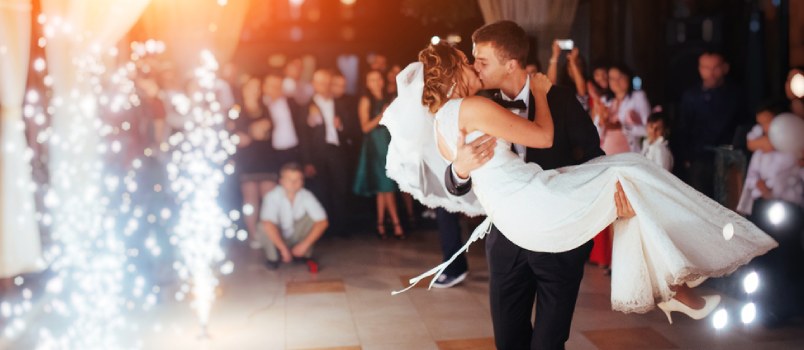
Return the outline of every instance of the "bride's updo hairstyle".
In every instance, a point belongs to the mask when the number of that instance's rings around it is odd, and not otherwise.
[[[422,104],[427,107],[431,113],[436,113],[446,102],[449,98],[457,95],[466,96],[469,90],[467,85],[464,81],[462,73],[465,56],[461,55],[459,51],[448,43],[443,41],[435,45],[431,44],[419,52],[418,60],[423,64],[424,86],[422,97]]]

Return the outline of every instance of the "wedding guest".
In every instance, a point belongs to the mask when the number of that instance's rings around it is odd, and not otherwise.
[[[388,61],[386,56],[382,54],[370,54],[367,59],[369,66],[369,70],[376,70],[382,72],[386,72],[388,69]]]
[[[681,99],[679,121],[676,134],[678,140],[684,140],[677,145],[676,155],[686,174],[688,183],[694,188],[710,197],[714,195],[714,147],[732,144],[737,126],[747,119],[744,115],[739,91],[737,87],[725,81],[730,67],[722,54],[710,51],[699,56],[698,69],[701,80],[701,84],[685,91]]]
[[[386,74],[386,83],[387,81],[386,87],[387,95],[392,99],[397,96],[397,89],[396,78],[401,70],[400,66],[396,64],[393,64]]]
[[[312,162],[309,155],[308,138],[305,125],[305,114],[303,108],[292,99],[285,95],[282,88],[282,76],[272,70],[265,76],[262,86],[262,104],[265,108],[272,125],[270,139],[272,152],[271,158],[272,168],[276,172],[284,164],[293,162],[311,166]]]
[[[384,93],[385,89],[385,84],[382,73],[378,71],[369,71],[366,76],[366,87],[367,93],[360,98],[359,107],[359,115],[362,131],[366,134],[362,147],[353,188],[354,193],[364,196],[376,196],[377,224],[377,233],[380,238],[386,238],[385,219],[385,212],[389,215],[393,226],[394,236],[400,239],[406,238],[397,213],[395,193],[397,189],[396,183],[387,176],[385,170],[386,157],[391,136],[386,127],[379,124],[385,109],[390,102]]]
[[[648,119],[646,128],[647,136],[643,143],[642,150],[642,154],[648,159],[668,171],[672,171],[673,163],[673,156],[669,148],[666,138],[668,129],[665,115],[663,111],[658,111],[651,114]]]
[[[304,259],[312,272],[316,272],[318,268],[317,263],[311,258],[314,245],[323,234],[328,225],[327,215],[324,209],[313,194],[304,188],[304,177],[301,167],[295,163],[290,163],[283,166],[280,170],[279,186],[264,196],[261,217],[266,239],[263,244],[267,262],[268,268],[276,268],[280,261],[287,264],[295,259]]]
[[[770,150],[758,149],[753,153],[748,168],[742,193],[737,207],[737,211],[746,215],[751,215],[756,205],[765,205],[762,201],[777,200],[783,200],[794,204],[800,207],[804,207],[804,172],[800,164],[801,156],[785,152],[781,152],[771,148]],[[778,106],[769,105],[761,107],[756,115],[757,126],[749,134],[749,138],[767,137],[770,126],[774,118],[784,110]],[[762,134],[758,136],[756,130],[760,130]]]
[[[581,104],[585,111],[589,112],[589,96],[587,92],[587,85],[586,78],[584,74],[585,66],[583,59],[580,55],[577,47],[570,50],[566,56],[566,62],[560,74],[558,68],[558,63],[561,52],[563,51],[558,44],[558,40],[554,40],[552,46],[552,54],[549,63],[547,74],[548,78],[555,84],[569,87],[575,91],[576,97]]]
[[[538,60],[533,60],[525,66],[525,69],[529,76],[532,76],[536,74],[541,72],[541,65]]]
[[[358,99],[353,95],[346,93],[346,79],[340,71],[333,71],[331,87],[333,97],[341,107],[342,113],[341,118],[344,125],[344,133],[349,161],[348,162],[350,176],[354,175],[356,165],[363,137],[358,116]]]
[[[277,176],[271,162],[272,156],[271,142],[270,138],[273,124],[264,105],[261,100],[261,79],[253,76],[243,85],[241,95],[243,99],[240,109],[239,117],[235,120],[235,132],[239,139],[238,149],[235,155],[235,163],[238,171],[243,201],[244,213],[244,219],[247,231],[254,237],[257,233],[258,212],[260,212],[261,198],[276,186]]]
[[[292,58],[286,65],[284,69],[285,76],[282,85],[282,89],[285,95],[293,99],[300,105],[304,105],[308,104],[311,98],[314,93],[313,88],[310,84],[302,80],[303,63],[300,58]]]
[[[343,112],[342,107],[333,97],[331,91],[332,73],[328,70],[321,69],[314,72],[312,83],[315,93],[307,108],[307,116],[306,120],[309,134],[309,147],[313,166],[307,169],[308,176],[312,176],[315,183],[313,187],[316,194],[323,204],[329,214],[331,226],[329,230],[336,234],[345,234],[346,207],[344,203],[348,194],[348,173],[346,165],[348,161],[345,144],[344,127],[341,116]]]
[[[613,94],[612,98],[603,101],[609,107],[601,110],[603,114],[599,117],[599,123],[603,130],[602,149],[609,155],[627,152],[640,152],[642,138],[646,135],[645,126],[651,109],[646,94],[642,91],[634,90],[632,83],[633,74],[630,69],[623,65],[614,65],[608,69],[609,87]]]
[[[589,111],[592,118],[603,115],[604,111],[600,110],[606,107],[603,101],[606,100],[611,99],[612,94],[609,88],[608,79],[608,65],[603,62],[599,62],[592,66],[591,74],[592,73],[591,79],[587,82],[587,92],[589,95]]]

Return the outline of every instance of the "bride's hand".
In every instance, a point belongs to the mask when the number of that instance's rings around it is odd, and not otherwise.
[[[530,83],[530,87],[535,96],[537,94],[541,94],[546,95],[549,91],[553,85],[551,81],[547,77],[547,76],[541,73],[537,73],[531,77]]]

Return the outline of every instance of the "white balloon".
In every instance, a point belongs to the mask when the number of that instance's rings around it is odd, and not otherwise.
[[[801,118],[791,113],[783,113],[773,119],[768,132],[770,140],[774,148],[780,151],[800,155],[804,150],[804,119]]]

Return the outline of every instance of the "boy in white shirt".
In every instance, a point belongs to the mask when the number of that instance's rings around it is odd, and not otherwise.
[[[317,264],[310,258],[314,244],[321,237],[328,225],[327,215],[323,207],[311,192],[304,188],[304,177],[301,167],[295,163],[289,163],[282,166],[280,170],[279,186],[265,195],[260,216],[264,230],[268,239],[263,242],[268,266],[274,268],[278,265],[280,257],[282,262],[288,263],[296,259],[305,260],[312,272],[317,272]]]
[[[652,114],[648,117],[646,128],[646,137],[643,142],[641,154],[651,161],[668,171],[672,171],[673,165],[673,156],[668,146],[668,142],[665,139],[667,129],[666,124],[666,119],[663,112],[659,111]]]

